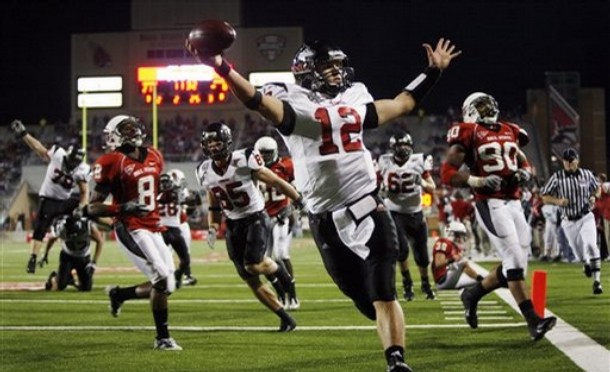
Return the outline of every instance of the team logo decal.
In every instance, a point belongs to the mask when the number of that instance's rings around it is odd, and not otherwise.
[[[265,35],[256,39],[257,48],[261,54],[269,61],[273,61],[277,59],[282,53],[285,47],[286,43],[286,38],[280,35]]]
[[[127,175],[131,175],[133,173],[135,166],[134,164],[131,164],[129,165],[124,169],[124,173]]]

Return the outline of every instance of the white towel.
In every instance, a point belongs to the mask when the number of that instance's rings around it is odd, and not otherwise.
[[[342,208],[332,213],[332,217],[336,227],[339,236],[341,240],[347,247],[364,260],[370,255],[370,250],[366,245],[374,230],[375,226],[374,222],[371,216],[367,216],[358,224],[353,220],[352,213],[348,212],[347,208]]]

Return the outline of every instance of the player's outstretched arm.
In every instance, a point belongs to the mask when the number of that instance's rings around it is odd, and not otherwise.
[[[253,171],[255,178],[276,189],[288,197],[292,200],[297,203],[301,203],[301,196],[295,188],[291,184],[277,176],[274,172],[267,168],[263,168]]]
[[[379,125],[389,122],[412,111],[416,105],[421,103],[424,98],[440,77],[442,71],[446,69],[450,65],[451,61],[462,53],[461,51],[456,51],[454,46],[449,39],[440,38],[433,50],[430,44],[424,43],[423,46],[426,51],[428,62],[428,67],[404,88],[402,92],[393,99],[384,99],[375,101],[375,105],[379,120]]]
[[[19,120],[14,120],[10,125],[12,129],[16,136],[22,138],[27,145],[45,162],[50,162],[50,157],[48,154],[48,149],[38,140],[28,132],[24,124]]]
[[[187,49],[200,63],[210,66],[227,82],[234,95],[249,109],[258,111],[262,115],[276,125],[278,125],[282,122],[284,114],[283,103],[276,98],[269,96],[263,95],[246,79],[238,72],[232,68],[228,62],[223,59],[221,55],[207,56],[200,55],[197,50],[190,45],[187,38],[185,45]]]

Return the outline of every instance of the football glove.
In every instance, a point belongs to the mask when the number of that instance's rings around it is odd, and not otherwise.
[[[144,215],[150,212],[147,206],[143,204],[141,204],[137,201],[133,200],[127,202],[120,205],[120,213],[122,214],[133,215],[133,214],[140,215]]]
[[[516,172],[513,177],[514,177],[517,183],[517,184],[522,185],[527,183],[531,178],[531,173],[524,169],[520,168]]]
[[[207,240],[208,246],[212,249],[216,248],[214,247],[217,237],[217,232],[216,228],[212,227],[208,230]]]
[[[501,186],[503,181],[501,177],[496,175],[490,175],[484,178],[484,187],[497,191],[499,190]]]
[[[96,269],[96,263],[92,261],[87,264],[85,268],[86,273],[91,276],[93,275]]]
[[[16,136],[21,138],[27,134],[28,134],[27,130],[23,123],[19,120],[14,120],[10,125],[11,129],[15,132]]]

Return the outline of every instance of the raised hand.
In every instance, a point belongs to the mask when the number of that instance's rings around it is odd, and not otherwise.
[[[450,63],[452,59],[460,55],[463,51],[455,51],[455,45],[452,45],[449,39],[440,38],[437,44],[435,49],[433,50],[430,44],[424,43],[423,46],[426,50],[429,66],[438,68],[442,70],[446,69]]]

